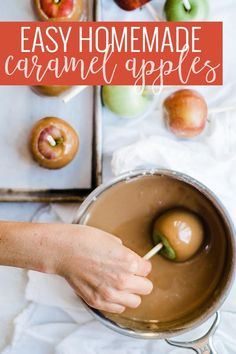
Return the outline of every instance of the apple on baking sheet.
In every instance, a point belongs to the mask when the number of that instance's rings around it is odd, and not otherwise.
[[[124,10],[129,11],[131,11],[141,7],[147,3],[151,1],[152,0],[114,0],[117,5]]]
[[[63,93],[71,88],[71,86],[66,86],[52,85],[50,86],[32,86],[33,91],[38,94],[40,95],[47,96],[59,96]]]
[[[177,21],[175,22],[182,21],[202,21],[206,20],[208,16],[209,10],[208,0],[166,0],[164,8],[164,10],[166,17],[167,21]]]
[[[139,92],[140,87],[134,86],[117,86],[102,86],[102,100],[104,105],[112,112],[122,117],[127,118],[133,118],[138,117],[146,113],[150,107],[151,104],[153,103],[154,97],[152,90],[147,87],[144,88],[142,92]]]
[[[59,169],[65,166],[71,162],[75,157],[78,151],[79,147],[79,140],[78,136],[76,132],[70,124],[63,120],[59,118],[53,117],[47,117],[38,121],[33,127],[30,139],[30,147],[33,157],[38,164],[43,167],[49,169]]]
[[[38,16],[41,20],[46,21],[79,21],[83,12],[83,0],[33,0],[34,6],[36,10]]]
[[[208,114],[208,107],[206,102],[202,96],[197,92],[193,90],[187,89],[183,89],[175,92],[168,96],[165,100],[163,104],[164,116],[165,121],[169,129],[177,136],[181,138],[191,138],[196,136],[202,133],[205,128],[207,120]]]

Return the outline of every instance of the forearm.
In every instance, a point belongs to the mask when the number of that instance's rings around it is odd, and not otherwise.
[[[60,238],[57,237],[57,228],[59,232],[60,225],[51,225],[27,223],[9,222],[0,222],[0,265],[12,266],[50,273],[56,273],[56,262],[59,255],[57,250],[60,246]]]
[[[151,270],[151,264],[124,246],[119,239],[98,229],[80,225],[46,224],[18,223],[10,222],[0,222],[0,265],[18,267],[63,276],[77,293],[92,307],[109,312],[120,313],[127,307],[135,308],[141,303],[141,295],[145,295],[150,293],[152,289],[152,284],[146,277]]]

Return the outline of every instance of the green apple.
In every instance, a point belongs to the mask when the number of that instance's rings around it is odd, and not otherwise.
[[[149,108],[153,100],[153,95],[148,88],[145,88],[142,93],[139,92],[139,88],[136,86],[103,86],[102,91],[102,99],[104,104],[109,110],[118,115],[122,117],[128,118],[132,118],[140,116],[146,112]]]
[[[164,9],[167,21],[177,21],[175,22],[182,21],[203,21],[207,19],[209,11],[209,7],[208,2],[207,0],[167,0]]]

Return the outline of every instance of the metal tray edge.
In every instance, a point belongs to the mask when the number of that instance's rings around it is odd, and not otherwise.
[[[56,202],[64,203],[73,202],[82,202],[90,192],[102,182],[102,115],[101,111],[100,88],[95,86],[94,89],[94,97],[93,104],[94,102],[93,117],[93,146],[92,169],[92,189],[77,189],[55,190],[47,189],[49,190],[34,190],[0,189],[0,202],[41,202],[45,203]],[[92,4],[92,9],[90,9],[90,13],[91,13],[94,21],[99,21],[101,18],[101,5],[100,0],[95,0]]]

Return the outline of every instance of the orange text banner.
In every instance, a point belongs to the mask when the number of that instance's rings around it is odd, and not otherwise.
[[[0,22],[1,51],[0,58],[0,85],[7,85],[135,85],[222,85],[222,22],[191,22],[186,23],[156,22],[80,22],[57,23],[45,22]]]

